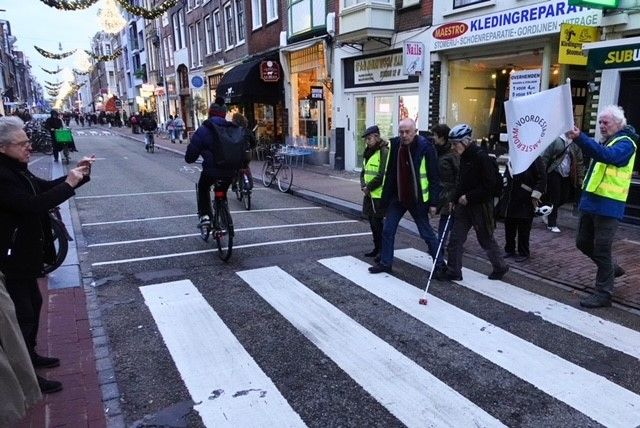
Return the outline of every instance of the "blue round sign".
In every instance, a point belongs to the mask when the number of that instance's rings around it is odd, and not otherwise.
[[[200,76],[196,76],[198,75],[194,76],[193,76],[191,80],[192,87],[197,88],[201,88],[203,85],[204,87],[204,79]]]

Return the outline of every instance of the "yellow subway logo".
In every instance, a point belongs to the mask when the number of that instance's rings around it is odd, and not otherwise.
[[[640,61],[640,49],[628,49],[626,50],[610,51],[607,56],[607,58],[604,62],[604,64],[621,64]]]

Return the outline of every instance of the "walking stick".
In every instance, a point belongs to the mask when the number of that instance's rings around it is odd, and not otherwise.
[[[433,264],[427,283],[426,287],[422,296],[419,300],[419,304],[423,305],[427,305],[428,301],[427,300],[427,292],[434,273],[439,254],[441,250],[444,240],[447,234],[447,231],[450,221],[452,213],[450,212],[447,218],[443,232],[438,247],[433,263]]]

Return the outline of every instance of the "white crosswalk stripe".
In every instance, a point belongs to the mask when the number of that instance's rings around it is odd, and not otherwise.
[[[252,292],[268,305],[269,310],[301,333],[300,338],[285,338],[292,345],[306,338],[312,348],[320,351],[401,423],[409,427],[438,426],[481,426],[486,427],[511,425],[486,402],[476,403],[459,384],[452,386],[446,372],[434,372],[372,330],[353,318],[291,273],[276,265],[236,272]],[[469,357],[493,363],[496,370],[511,376],[527,388],[544,393],[546,398],[584,418],[605,426],[640,427],[640,398],[634,386],[620,386],[614,377],[606,377],[564,357],[430,294],[427,307],[417,304],[423,290],[390,274],[371,275],[367,270],[370,265],[352,256],[319,259],[317,269],[323,269],[343,286],[359,293],[368,293],[390,304],[391,310],[411,317],[469,352]],[[285,390],[279,391],[279,378],[269,379],[267,367],[260,367],[231,329],[209,304],[189,279],[139,287],[169,352],[205,426],[303,426],[317,422],[305,418]],[[460,285],[487,296],[497,304],[507,304],[522,312],[536,314],[545,322],[580,335],[579,340],[595,340],[608,349],[635,357],[639,332],[500,281],[485,285],[484,276],[466,268]],[[431,268],[431,260],[426,253],[411,248],[397,251],[396,257],[422,269]],[[485,386],[479,384],[468,387],[477,392]],[[613,339],[603,340],[605,329]],[[422,287],[424,276],[414,281]],[[465,364],[467,370],[474,370],[473,364]]]
[[[185,280],[139,287],[177,367],[195,403],[195,408],[206,425],[212,427],[265,426],[290,427],[305,426],[299,416],[289,405],[272,382],[258,366],[190,281]]]
[[[636,358],[640,358],[640,333],[633,330],[553,300],[514,286],[502,281],[489,280],[484,276],[470,269],[462,268],[463,280],[456,283],[501,302],[523,311],[532,313],[551,323],[600,343],[610,348],[618,350]],[[432,259],[427,253],[410,248],[395,251],[395,257],[406,262],[423,269],[431,269]]]
[[[369,265],[351,256],[321,260],[320,262],[363,288],[453,339],[485,358],[499,365],[515,375],[607,426],[637,426],[640,422],[640,396],[559,357],[435,297],[430,297],[428,306],[417,305],[423,291],[390,275],[370,275],[367,270]]]
[[[502,426],[501,423],[357,323],[279,268],[269,267],[248,271],[238,272],[239,276],[310,340],[400,420],[409,427],[423,427],[427,422],[434,426]]]

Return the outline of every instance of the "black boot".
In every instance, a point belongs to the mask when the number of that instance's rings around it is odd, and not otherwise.
[[[58,358],[41,356],[34,352],[31,356],[31,360],[34,367],[39,368],[51,368],[60,366],[60,361]]]
[[[42,393],[45,394],[53,393],[61,391],[63,388],[61,382],[53,380],[48,380],[38,375],[36,375],[39,387]]]
[[[365,257],[374,257],[378,255],[379,253],[379,249],[376,247],[371,251],[364,254]]]

